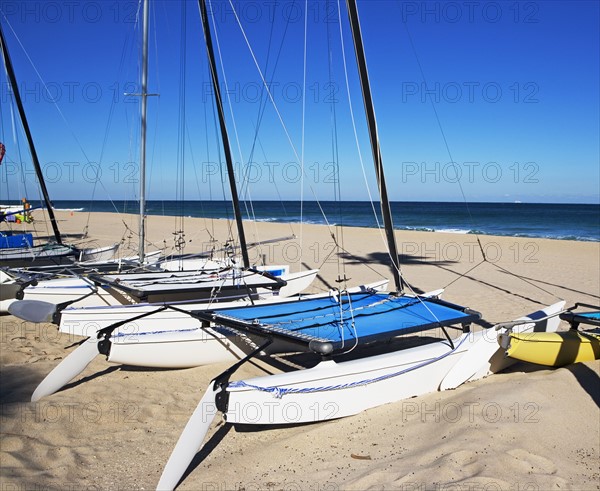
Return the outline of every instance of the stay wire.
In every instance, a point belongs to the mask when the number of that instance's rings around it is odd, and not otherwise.
[[[432,98],[428,98],[435,117],[442,138],[451,163],[454,167],[457,178],[456,180],[464,203],[468,214],[472,229],[477,230],[475,223],[460,177],[457,165],[453,158],[440,118]],[[405,21],[404,20],[403,24],[418,67],[421,75],[422,81],[427,88],[427,80],[411,34]],[[466,273],[451,281],[446,287],[457,281],[469,272],[475,269],[483,263],[489,262],[485,253],[479,234],[476,233],[475,235],[483,260],[473,267]],[[521,280],[530,285],[556,298],[558,297],[541,287],[536,285],[531,282],[526,280],[521,276],[511,271],[496,264],[494,266],[512,276]],[[396,5],[400,6],[400,2],[397,2]]]
[[[396,267],[396,262],[392,256],[386,240],[376,212],[375,207],[368,183],[360,146],[353,109],[349,84],[349,80],[343,38],[343,32],[341,20],[341,15],[340,0],[337,0],[339,18],[338,20],[340,37],[342,49],[342,55],[344,70],[347,96],[349,104],[352,125],[360,163],[367,191],[376,223],[386,250],[387,254],[390,259],[390,264],[392,268],[396,268],[401,277],[403,277],[399,264]],[[409,283],[405,281],[406,285],[411,292],[423,305],[426,310],[439,322],[439,320],[435,314],[426,303],[421,300]]]

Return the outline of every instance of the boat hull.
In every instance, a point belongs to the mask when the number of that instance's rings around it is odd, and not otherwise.
[[[203,327],[200,321],[183,312],[164,310],[130,323],[125,324],[116,330],[110,338],[111,346],[107,361],[126,365],[163,368],[186,368],[216,363],[237,361],[255,348],[257,340],[250,337],[234,335],[224,330]],[[105,326],[91,319],[87,323],[61,324],[62,330],[87,328],[87,336],[94,336],[98,329]],[[181,307],[191,311],[210,308],[218,310],[214,304],[193,304]],[[113,323],[133,317],[130,313],[131,309],[121,307],[119,317],[113,317]],[[289,351],[289,346],[275,343],[266,353],[272,353]],[[367,286],[383,290],[387,288],[387,281],[383,281]],[[285,298],[273,297],[260,302],[265,303],[285,302]],[[157,309],[156,305],[150,309],[146,306],[146,313]],[[231,303],[223,303],[223,308],[231,307]],[[309,297],[325,296],[329,294],[318,294]],[[250,303],[246,300],[239,305]]]
[[[211,329],[202,329],[198,327],[184,331],[180,329],[158,333],[152,333],[152,337],[141,334],[133,335],[120,335],[111,338],[111,347],[108,359],[110,363],[122,364],[132,366],[180,369],[208,365],[225,362],[234,362],[245,356],[243,346],[249,346],[246,341],[237,336],[228,336]]]
[[[440,384],[448,372],[480,337],[481,333],[466,333],[455,341],[460,347],[453,351],[446,340],[396,352],[345,362],[325,361],[311,369],[246,380],[241,383],[232,382],[227,389],[228,397],[227,409],[224,413],[226,420],[231,423],[264,425],[309,423],[354,415],[370,408],[439,390]]]
[[[107,310],[101,310],[105,307],[132,306],[140,306],[142,310],[130,310],[124,315],[133,316],[143,312],[146,307],[147,303],[138,303],[136,299],[112,288],[101,286],[93,287],[91,283],[81,278],[60,278],[38,282],[36,286],[29,286],[22,291],[22,300],[33,300],[45,302],[57,305],[66,302],[73,302],[68,310],[63,311],[67,317],[70,327],[66,332],[79,335],[88,335],[93,326],[104,327],[112,322],[123,320],[123,317],[116,317]],[[273,291],[265,288],[257,288],[254,293],[258,297],[265,296],[274,296],[286,297],[296,295],[308,288],[316,276],[318,270],[310,270],[300,273],[291,273],[280,277],[288,283],[277,291]],[[17,282],[2,284],[3,294],[5,302],[0,305],[0,312],[4,313],[8,312],[8,307],[14,300],[14,296],[20,289]],[[233,291],[224,291],[216,297],[218,301],[226,301],[239,298],[247,298],[247,290],[239,287],[240,293]],[[165,297],[160,297],[156,302],[195,300],[202,301],[201,297],[196,294],[177,295],[172,299]],[[100,307],[98,312],[87,311],[79,313],[76,309],[93,308]],[[204,304],[211,300],[207,298]],[[103,323],[105,318],[110,320]],[[82,326],[73,328],[74,325]]]
[[[0,266],[9,268],[18,267],[25,267],[64,264],[73,264],[75,257],[75,250],[68,246],[57,244],[48,244],[39,246],[16,248],[8,248],[0,250]]]
[[[563,332],[511,333],[507,335],[509,345],[506,351],[507,356],[516,360],[552,367],[560,367],[579,362],[591,361],[600,358],[600,334],[592,333],[584,333],[574,330]]]
[[[62,311],[59,330],[70,335],[83,336],[95,335],[97,331],[112,324],[155,311],[163,304],[142,303],[129,305],[101,306],[96,305],[68,308]],[[119,331],[131,334],[167,330],[185,330],[199,327],[201,323],[187,314],[171,310],[166,310],[127,324]],[[287,281],[287,285],[277,292],[266,290],[259,295],[266,299],[270,298],[275,299],[296,295],[308,287],[317,275],[317,269],[300,273],[292,273],[282,278]],[[173,303],[179,308],[188,311],[212,308],[222,303],[229,304],[234,301],[248,302],[246,293],[236,295],[224,296],[213,301],[199,301],[184,303]]]
[[[231,383],[227,388],[227,408],[220,407],[228,422],[242,424],[283,424],[312,422],[349,416],[377,406],[444,389],[447,376],[451,373],[462,372],[464,365],[470,366],[463,381],[472,381],[500,371],[511,365],[515,360],[505,357],[503,350],[499,347],[495,330],[490,329],[473,333],[466,333],[454,340],[455,348],[451,348],[446,340],[366,358],[338,363],[331,361],[322,362],[314,368]],[[515,327],[520,330],[533,330],[535,326],[552,331],[556,330],[559,321],[557,316],[564,303],[560,302],[540,311],[553,317],[543,324],[533,324],[526,321],[536,317],[537,312],[521,318],[524,323]],[[473,355],[480,359],[483,352],[483,358],[473,366]]]

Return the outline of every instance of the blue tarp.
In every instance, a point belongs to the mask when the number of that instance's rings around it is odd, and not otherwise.
[[[21,233],[15,234],[8,232],[10,233],[0,233],[0,249],[28,247],[32,247],[33,241],[33,237],[31,233]]]

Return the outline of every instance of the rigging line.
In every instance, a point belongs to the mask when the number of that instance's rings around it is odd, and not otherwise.
[[[337,114],[335,104],[336,102],[333,90],[334,85],[333,80],[333,63],[332,40],[332,35],[329,23],[327,21],[326,26],[328,45],[328,65],[329,85],[332,89],[330,97],[330,116],[332,119],[332,156],[334,168],[334,180],[333,184],[334,196],[334,201],[336,201],[338,206],[338,224],[336,227],[336,231],[340,238],[342,245],[344,244],[344,238],[343,217],[341,203],[341,194],[339,166],[339,152],[337,126]],[[338,253],[337,258],[338,278],[343,280],[346,286],[346,268],[345,259]],[[328,12],[330,11],[331,1],[327,0],[326,7]],[[340,273],[340,269],[343,274],[343,278]],[[334,239],[337,244],[337,240]]]
[[[289,219],[289,215],[281,194],[277,181],[274,174],[269,176],[269,183],[273,185],[277,194],[284,213],[285,217]],[[269,161],[266,155],[266,152],[262,144],[260,137],[256,134],[256,140],[260,148],[266,163]],[[288,221],[286,226],[289,226],[292,237],[296,237],[294,230],[292,221]]]
[[[385,279],[387,279],[387,277],[369,265],[370,264],[364,261],[360,264],[366,267],[381,277]],[[349,257],[354,257],[354,255],[343,247],[343,246],[338,245],[339,248]]]
[[[448,155],[451,163],[455,169],[457,178],[456,181],[457,183],[468,213],[472,228],[476,230],[473,217],[461,180],[457,165],[453,158],[440,118],[432,98],[430,96],[429,100]],[[423,83],[427,86],[427,80],[409,29],[407,23],[403,22],[404,27],[408,37],[410,45],[417,63]],[[483,257],[487,261],[485,253],[479,238],[478,234],[475,234]]]
[[[15,38],[19,44],[31,66],[41,83],[50,101],[53,101],[54,106],[64,122],[85,158],[89,163],[90,160],[73,130],[71,126],[68,122],[61,109],[55,101],[44,80],[29,55],[4,13],[0,11],[7,25],[12,32]]]
[[[87,230],[89,226],[96,191],[98,183],[104,190],[114,210],[121,219],[121,213],[119,209],[108,191],[99,178],[98,173],[97,174],[93,184],[92,193],[90,200],[89,210],[87,215],[86,224],[84,229]],[[107,145],[117,102],[113,96],[109,109],[109,113],[101,148],[98,165],[100,168],[104,159],[104,153],[108,145]],[[128,48],[129,42],[127,39],[122,48],[121,55],[117,72],[119,74],[123,73],[126,57],[126,52],[131,48]]]
[[[13,141],[17,150],[19,160],[19,164],[22,176],[26,176],[23,173],[23,162],[19,140],[17,134],[16,124],[14,110],[14,95],[9,97],[10,104],[8,104],[9,110]],[[6,182],[6,195],[10,202],[10,188],[8,180],[8,166],[5,164]],[[5,163],[14,163],[9,150]],[[4,129],[4,124],[2,124],[2,141],[7,141]],[[3,64],[4,69],[3,72],[5,75],[7,81],[8,79],[7,66]],[[9,83],[7,82],[8,94],[13,94]],[[26,185],[25,179],[22,179],[24,185]],[[25,196],[27,196],[27,191],[25,186]],[[1,105],[0,107],[0,115],[1,113]]]
[[[208,228],[207,215],[202,198],[202,194],[198,177],[198,172],[193,150],[191,137],[190,134],[189,129],[186,124],[185,131],[186,136],[192,164],[199,201],[202,217],[201,217],[204,223],[204,229],[195,229],[194,234],[190,240],[190,242],[194,240],[202,232],[206,232],[209,234],[211,241],[214,240],[214,234],[212,234]]]
[[[203,104],[204,125],[205,129],[205,140],[206,158],[207,166],[210,161],[210,153],[208,131],[208,121],[206,105],[207,104]],[[209,175],[208,183],[209,195],[209,200],[212,201],[213,200],[212,187],[212,180]],[[211,218],[210,222],[212,231],[211,237],[214,241],[214,218]],[[196,179],[199,192],[200,190],[200,185],[198,181],[197,172],[196,167],[194,167],[196,174]],[[207,219],[205,215],[205,227],[208,229]],[[201,175],[205,175],[202,172]]]
[[[179,215],[176,219],[176,234],[183,234],[184,232],[184,190],[185,168],[185,146],[186,114],[185,110],[186,94],[186,8],[186,2],[182,2],[182,9],[180,35],[180,59],[179,82],[179,109],[178,132],[177,167],[177,174],[176,195],[179,202]],[[182,244],[175,235],[176,245]],[[178,237],[183,238],[183,236]]]
[[[234,130],[235,137],[240,159],[240,165],[242,166],[245,161],[242,151],[234,113],[228,88],[227,78],[225,72],[222,54],[214,16],[212,17],[213,28],[215,32],[215,38],[224,82],[227,95],[228,104]],[[259,241],[260,237],[252,198],[249,189],[249,185],[247,185],[245,193],[248,199],[244,199],[244,205],[247,214],[252,220],[256,240]],[[242,188],[244,181],[249,180],[251,163],[250,161],[247,167],[248,172],[241,171],[242,180]],[[230,4],[237,19],[237,14],[233,5],[230,0]],[[260,245],[258,246],[259,254],[262,254],[262,249]],[[248,207],[248,202],[250,205],[250,210]]]
[[[240,166],[243,162],[243,159],[238,132],[231,101],[231,97],[229,92],[227,78],[224,67],[223,59],[220,42],[211,0],[207,0],[210,7],[210,16],[213,28],[219,61],[220,66],[223,79],[223,83],[225,87],[226,97],[232,121],[236,143],[237,145],[240,158]],[[248,209],[248,206],[246,200],[244,200],[244,207],[248,216],[252,216]],[[237,198],[239,199],[239,190]],[[232,200],[236,198],[232,196]]]
[[[223,159],[220,139],[219,138],[217,129],[218,127],[216,111],[216,104],[215,97],[209,97],[212,114],[214,134],[216,145],[216,149],[218,161],[218,167],[220,175],[221,193],[223,203],[226,215],[227,233],[228,240],[233,240],[233,217],[228,205],[228,200],[226,199],[225,182],[226,182],[223,170]],[[205,81],[207,73],[209,82],[203,82],[212,88],[213,93],[216,89],[212,87],[210,80],[211,80],[210,67],[206,63]],[[208,133],[207,135],[207,142],[208,140]]]
[[[469,269],[451,281],[443,287],[444,290],[454,283],[456,282],[467,275],[472,271],[478,267],[483,263],[487,261],[483,258],[481,261],[474,266]]]
[[[477,230],[474,223],[474,219],[462,184],[458,170],[457,165],[452,156],[447,139],[440,120],[439,116],[432,98],[430,97],[430,104],[434,113],[442,138],[452,165],[454,166],[457,177],[456,181],[458,185],[470,220],[472,229]],[[406,32],[423,81],[427,87],[427,81],[411,35],[406,22],[403,22],[404,27]],[[541,290],[559,299],[559,297],[526,280],[519,275],[497,265],[496,266],[507,273],[519,279],[532,286],[535,286]],[[487,258],[479,236],[476,232],[475,236],[483,258],[483,262],[489,262]]]
[[[390,260],[390,267],[395,268],[395,262],[391,254],[383,229],[379,220],[371,191],[368,182],[358,135],[353,107],[348,74],[347,62],[346,58],[342,24],[341,19],[341,14],[340,1],[337,0],[338,12],[338,20],[342,58],[344,70],[346,91],[350,115],[359,161],[361,167],[363,178],[373,213],[380,236],[386,252]],[[400,267],[397,271],[401,274]]]
[[[6,77],[9,94],[12,94],[9,105],[11,117],[11,122],[13,137],[17,150],[19,161],[19,165],[22,177],[23,191],[24,189],[26,197],[28,195],[26,174],[24,171],[24,161],[22,155],[20,141],[18,136],[19,132],[15,117],[14,106],[17,102],[16,95],[18,91],[18,87],[13,87],[9,81],[10,77],[8,64],[11,63],[9,59],[3,57],[4,72]],[[43,183],[38,183],[37,187],[38,199],[41,204],[47,196],[42,197],[43,193],[41,187]],[[17,40],[23,49],[25,51],[20,41],[15,32],[3,13],[2,13],[9,27]],[[26,133],[25,128],[27,122],[20,119],[21,132]],[[44,223],[47,235],[50,235],[48,221],[45,217]],[[50,212],[46,213],[44,207],[42,207],[44,217],[48,216],[50,220]],[[33,227],[37,236],[37,231],[34,223]],[[30,152],[32,161],[35,156]],[[20,228],[25,229],[25,222]],[[56,231],[53,231],[54,235],[56,235]],[[8,179],[7,181],[7,189],[8,187]],[[28,56],[26,52],[24,53]]]
[[[261,86],[261,90],[259,104],[259,109],[257,115],[257,120],[254,126],[254,136],[250,150],[248,161],[251,165],[253,161],[258,134],[258,133],[266,105],[264,97],[264,87]],[[271,26],[266,53],[265,67],[264,69],[266,74],[268,70],[271,54],[271,50],[273,42],[273,37],[275,22],[271,22]],[[270,78],[272,83],[275,71],[283,43],[283,38],[280,47],[273,71],[273,76]],[[249,185],[249,181],[245,180],[241,186],[241,191],[243,195],[244,185]],[[289,24],[289,16],[286,25],[286,31]],[[285,39],[285,31],[283,37]],[[278,6],[275,3],[275,8]]]
[[[393,258],[376,212],[372,196],[369,188],[361,152],[352,105],[351,96],[349,85],[349,80],[343,38],[343,33],[341,19],[341,15],[340,0],[337,0],[338,10],[338,21],[340,36],[341,47],[345,78],[347,95],[348,98],[352,124],[361,167],[369,198],[380,235],[385,246],[385,249],[390,260],[390,268],[396,268],[401,277],[403,276],[398,261],[398,266],[396,266],[396,262]],[[440,321],[431,310],[426,303],[421,300],[423,305],[438,322]],[[412,294],[418,297],[409,283],[405,282]]]
[[[268,86],[264,76],[261,70],[253,50],[250,44],[245,31],[241,24],[239,18],[235,9],[232,10],[245,41],[256,68],[258,70],[262,83],[265,88],[271,102],[281,124],[287,139],[298,162],[302,161],[288,131],[287,127],[284,122],[281,114],[275,101],[271,91]],[[229,0],[232,7],[233,7],[231,0]],[[302,176],[303,180],[304,176]]]
[[[270,321],[270,324],[285,324],[290,325],[296,323],[303,321],[293,318],[299,314],[303,314],[302,320],[313,320],[333,315],[332,313],[322,313],[325,311],[333,311],[337,304],[344,306],[348,305],[345,310],[348,310],[350,302],[345,300],[341,297],[335,300],[331,300],[332,296],[326,297],[331,302],[327,304],[317,303],[312,307],[307,308],[302,305],[299,310],[262,315],[258,318],[259,322],[263,324],[270,319],[279,319],[281,320]],[[368,301],[371,297],[383,295],[379,293],[359,293],[360,297],[358,301]],[[368,306],[379,305],[390,301],[388,297],[370,303],[360,308],[363,309]],[[292,319],[285,320],[286,317]],[[312,316],[308,317],[309,312]],[[246,308],[242,306],[241,309]],[[248,319],[243,319],[247,321]]]
[[[387,246],[387,242],[379,220],[371,191],[368,182],[358,135],[350,90],[346,56],[345,53],[345,47],[343,37],[343,31],[341,19],[341,14],[340,1],[337,0],[338,12],[338,21],[340,37],[342,60],[344,69],[346,92],[353,131],[356,147],[365,185],[376,223],[378,229],[383,243],[391,260],[391,255]],[[394,263],[392,260],[392,266]]]
[[[523,281],[524,282],[560,300],[562,300],[562,298],[535,284],[524,277],[518,274],[514,273],[499,265],[495,263],[494,262],[494,266],[504,272]]]
[[[235,9],[231,1],[230,4],[238,25],[243,36],[255,66],[261,78],[261,81],[269,97],[284,132],[296,159],[299,163],[301,159],[298,154],[296,147],[293,142],[277,105],[270,89],[269,88],[263,73],[259,65],[253,50],[249,42],[248,38]],[[317,201],[316,194],[311,184],[309,184],[309,188]],[[301,173],[301,179],[305,180],[305,175]]]
[[[146,141],[146,192],[152,188],[152,184],[155,177],[155,162],[161,159],[156,157],[158,136],[160,132],[158,131],[160,118],[158,108],[155,108],[155,117],[149,120],[153,120],[154,136],[151,140],[151,149],[148,151],[148,137]],[[153,27],[149,32],[152,36],[154,55],[154,80],[156,80],[156,88],[160,87],[159,81],[160,67],[159,65],[157,31],[156,26],[158,25],[157,20],[157,14],[158,8],[151,8],[150,12],[152,16],[149,26]],[[165,216],[164,198],[160,200],[162,216]],[[162,169],[159,165],[159,181],[162,176]],[[157,90],[155,95],[159,96],[161,90]],[[148,117],[145,125],[148,129]],[[147,80],[152,80],[149,75]],[[160,155],[161,151],[159,148],[158,152]],[[149,60],[151,55],[149,52]],[[147,136],[149,133],[147,128]]]
[[[265,98],[265,87],[261,84],[261,89],[259,106],[259,110],[256,123],[254,125],[254,136],[250,152],[249,162],[253,161],[257,142],[262,153],[265,162],[269,161],[259,136],[259,131],[268,102],[268,98]],[[272,85],[275,76],[290,23],[291,16],[287,16],[287,18],[279,47],[270,78]],[[273,184],[284,212],[284,215],[289,218],[289,216],[281,195],[275,175],[269,174],[269,182]],[[275,23],[272,21],[267,52],[267,58],[265,64],[265,74],[268,69],[270,58],[273,34]],[[291,221],[288,221],[291,233],[294,237],[296,236]],[[292,0],[292,7],[294,6],[296,0]]]
[[[308,12],[308,0],[305,0],[304,19],[303,61],[303,75],[302,98],[301,136],[301,158],[300,163],[301,169],[301,175],[304,176],[305,141],[305,123],[306,119],[305,115],[306,111],[306,87],[307,65],[307,44],[308,30],[307,26]],[[303,228],[304,222],[303,218],[304,204],[304,179],[301,179],[300,188],[300,240],[299,238],[301,252],[303,249]]]
[[[19,180],[19,189],[22,180],[22,182],[26,198],[28,194],[27,187],[27,179],[25,179],[26,174],[24,171],[24,161],[22,155],[20,140],[17,128],[17,124],[15,119],[14,104],[14,95],[10,87],[9,83],[9,93],[13,94],[10,98],[10,104],[9,104],[11,124],[13,138],[17,151],[19,161],[18,162],[22,178]],[[8,184],[8,176],[7,178],[7,196],[9,193],[10,187]],[[40,190],[38,188],[38,198],[41,203],[42,201],[40,194]],[[7,177],[8,175],[8,167],[5,165]],[[46,224],[47,234],[49,235],[48,225]],[[6,65],[5,67],[5,74],[6,72]]]
[[[10,187],[8,181],[8,167],[6,164],[3,169],[0,165],[3,170],[2,174],[3,182],[6,183],[6,192],[5,197],[6,195],[10,201]],[[1,138],[1,142],[6,142],[5,126],[3,122],[0,126]],[[10,154],[6,157],[5,155],[5,162],[9,162],[14,165],[14,162]],[[2,106],[0,106],[0,122],[4,121]],[[9,105],[10,112],[12,117],[12,105]],[[13,136],[14,134],[14,126],[13,128]]]

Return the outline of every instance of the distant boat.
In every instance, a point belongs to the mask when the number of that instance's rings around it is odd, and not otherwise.
[[[225,151],[243,266],[230,259],[220,261],[205,258],[206,254],[190,255],[173,258],[166,262],[147,267],[145,247],[145,217],[146,122],[147,102],[147,91],[149,8],[145,1],[143,16],[143,40],[141,88],[140,191],[138,271],[132,272],[132,261],[113,263],[115,272],[98,270],[95,264],[81,274],[90,273],[87,278],[62,278],[37,281],[35,286],[32,279],[26,279],[16,294],[19,301],[24,303],[3,301],[0,305],[0,311],[7,310],[14,315],[28,321],[41,322],[58,319],[60,312],[68,306],[118,306],[137,303],[216,299],[247,297],[295,295],[309,286],[316,276],[318,270],[311,270],[297,274],[289,274],[289,267],[276,265],[252,268],[250,264],[241,215],[227,134],[225,128],[221,126],[223,145]],[[89,250],[87,255],[102,254],[101,250]],[[57,240],[61,237],[56,227]],[[220,117],[224,118],[221,107]]]

